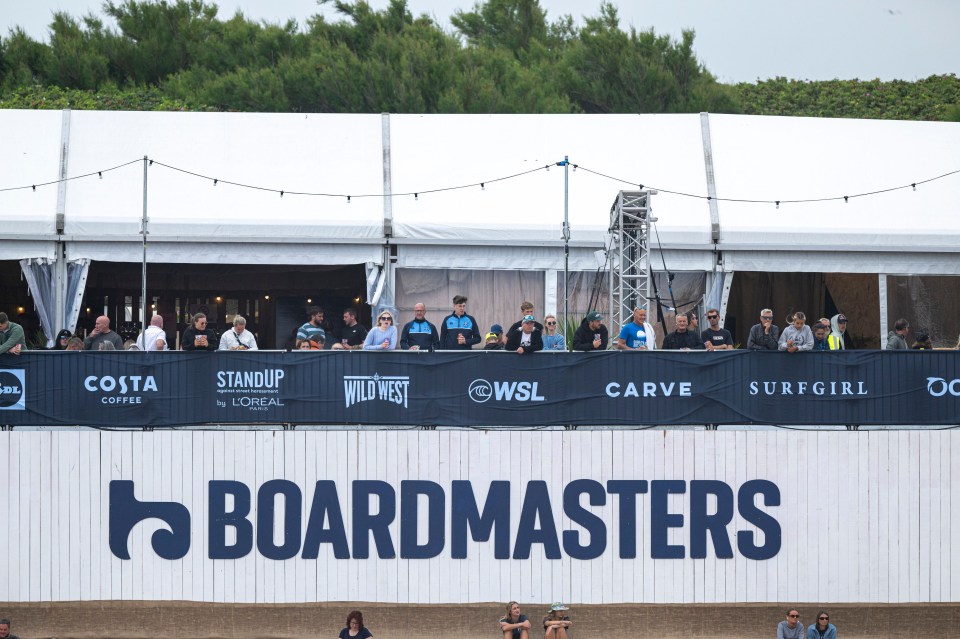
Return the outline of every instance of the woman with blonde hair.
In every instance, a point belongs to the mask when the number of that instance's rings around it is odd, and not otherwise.
[[[388,311],[382,311],[377,318],[377,325],[370,330],[365,339],[363,347],[364,350],[393,350],[397,348],[398,336],[392,313]]]

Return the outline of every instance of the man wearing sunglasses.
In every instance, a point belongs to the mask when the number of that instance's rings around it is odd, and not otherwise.
[[[749,333],[747,347],[750,350],[764,350],[777,351],[779,347],[779,330],[777,326],[773,324],[773,311],[768,308],[761,310],[760,322],[752,327]]]
[[[710,327],[706,329],[701,333],[701,339],[704,343],[705,348],[710,351],[717,350],[730,350],[734,348],[734,343],[731,333],[727,330],[719,327],[719,319],[720,317],[718,309],[710,309],[705,313]]]

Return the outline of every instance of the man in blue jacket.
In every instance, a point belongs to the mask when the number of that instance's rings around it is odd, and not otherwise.
[[[473,345],[478,344],[481,340],[479,325],[476,320],[465,312],[467,297],[457,294],[453,299],[454,311],[444,319],[441,329],[440,339],[441,349],[446,350],[471,350]]]
[[[437,329],[434,325],[425,319],[426,308],[422,302],[414,305],[414,319],[406,324],[403,328],[400,340],[400,349],[405,350],[420,350],[433,351],[439,348],[440,341]]]

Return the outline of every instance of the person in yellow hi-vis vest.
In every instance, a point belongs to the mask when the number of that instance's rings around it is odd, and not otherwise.
[[[831,332],[828,336],[828,340],[829,350],[850,350],[854,348],[852,340],[846,331],[847,327],[847,319],[845,315],[841,314],[837,314],[832,317],[830,321],[831,327]]]

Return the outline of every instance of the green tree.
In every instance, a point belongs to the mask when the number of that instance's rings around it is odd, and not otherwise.
[[[504,48],[515,53],[526,50],[530,47],[532,41],[546,42],[548,31],[545,11],[541,8],[538,0],[490,0],[475,5],[472,12],[457,11],[451,18],[451,22],[457,30],[467,38],[468,43],[493,49]]]

